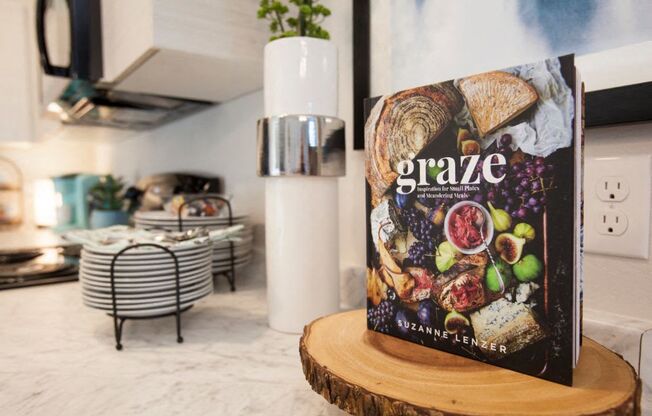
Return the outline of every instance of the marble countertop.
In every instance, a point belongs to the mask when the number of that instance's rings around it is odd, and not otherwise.
[[[344,415],[341,411],[311,390],[302,373],[298,352],[299,336],[275,332],[267,327],[265,291],[260,271],[253,266],[247,273],[240,273],[237,292],[229,293],[226,282],[220,281],[215,294],[203,300],[181,316],[184,344],[176,344],[174,318],[124,322],[123,351],[116,351],[112,319],[100,311],[89,309],[82,304],[79,283],[75,282],[12,290],[0,291],[0,380],[0,413],[6,415],[178,415]]]
[[[238,274],[238,290],[231,294],[224,279],[219,280],[214,294],[204,299],[182,315],[184,344],[177,344],[174,317],[141,321],[126,321],[123,333],[124,350],[116,352],[112,319],[100,311],[83,306],[78,282],[0,291],[0,415],[176,415],[180,414],[225,415],[345,415],[311,390],[302,373],[298,351],[299,335],[283,334],[269,329],[267,325],[263,262],[256,262]],[[639,353],[643,358],[640,369],[644,387],[643,414],[652,414],[652,331],[646,343],[640,343],[641,335],[649,326],[649,321],[631,321],[624,325],[623,318],[585,309],[585,334],[621,354],[637,368]]]

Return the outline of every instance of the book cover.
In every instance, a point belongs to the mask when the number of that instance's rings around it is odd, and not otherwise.
[[[578,280],[580,210],[581,114],[573,55],[571,55],[424,86],[365,100],[365,133],[367,208],[367,284],[368,328],[409,341],[560,383],[570,385],[579,346]]]

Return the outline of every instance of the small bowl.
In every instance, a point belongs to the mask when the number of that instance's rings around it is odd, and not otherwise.
[[[493,238],[494,230],[494,225],[489,212],[485,207],[473,201],[462,201],[453,205],[448,211],[444,220],[444,232],[448,241],[459,251],[464,254],[476,254],[488,248]],[[449,225],[450,215],[463,206],[474,206],[481,210],[481,211],[485,217],[485,222],[487,231],[485,237],[486,247],[483,243],[476,247],[470,249],[458,247],[450,236]]]
[[[178,215],[178,206],[174,205],[175,198],[181,198],[182,202],[187,203],[184,208],[184,217],[193,218],[204,217],[224,217],[227,213],[225,208],[225,204],[223,201],[216,199],[211,199],[211,197],[216,196],[227,199],[227,200],[231,201],[231,197],[220,194],[213,193],[199,194],[185,194],[176,194],[168,196],[164,201],[164,210],[174,215],[174,216]],[[202,203],[209,203],[215,207],[216,211],[213,215],[188,215],[188,209],[194,205],[196,206]],[[190,203],[188,203],[189,201],[194,201]]]

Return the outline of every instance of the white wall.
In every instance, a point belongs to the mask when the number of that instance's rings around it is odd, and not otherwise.
[[[146,175],[167,172],[194,172],[220,176],[224,179],[226,193],[234,195],[234,210],[252,215],[253,222],[262,223],[264,219],[264,189],[262,179],[258,178],[255,171],[256,141],[256,120],[262,116],[263,108],[262,92],[255,92],[219,106],[212,107],[192,116],[154,130],[144,132],[130,139],[114,143],[103,143],[98,150],[98,164],[100,170],[121,176],[129,182],[133,182]]]

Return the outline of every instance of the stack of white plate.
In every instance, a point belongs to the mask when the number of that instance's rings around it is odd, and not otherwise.
[[[154,247],[132,248],[117,258],[114,272],[117,309],[120,317],[147,317],[176,312],[176,276],[174,260],[170,254]],[[213,292],[212,263],[212,245],[209,240],[202,243],[169,247],[177,257],[179,263],[180,291],[180,307],[185,308]],[[113,310],[110,273],[111,263],[117,251],[113,249],[106,249],[85,245],[81,253],[80,270],[79,276],[82,285],[83,301],[87,306],[110,312]]]
[[[251,259],[253,236],[252,226],[248,224],[248,215],[234,215],[233,220],[233,225],[243,224],[244,228],[233,236],[234,253],[233,260],[236,268],[246,265]],[[141,229],[157,229],[169,231],[178,231],[178,219],[176,215],[166,211],[139,211],[134,214],[135,227]],[[207,216],[203,217],[182,217],[182,224],[183,230],[201,227],[211,230],[222,229],[229,226],[229,218],[220,216]],[[213,273],[222,273],[230,270],[231,264],[230,241],[220,241],[213,244],[213,260],[212,269]]]

